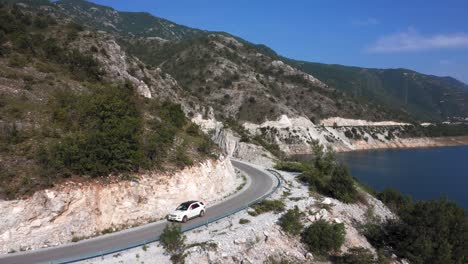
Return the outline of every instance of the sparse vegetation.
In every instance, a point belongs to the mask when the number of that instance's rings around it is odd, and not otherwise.
[[[353,247],[355,248],[350,248],[346,253],[339,257],[336,257],[334,263],[339,264],[380,264],[380,262],[374,258],[374,256],[370,250],[365,248],[359,247]]]
[[[254,210],[249,212],[252,216],[256,216],[263,213],[270,212],[279,213],[284,211],[285,209],[285,205],[283,201],[279,200],[262,200],[262,201],[251,206],[251,208]]]
[[[186,238],[181,231],[181,226],[178,224],[168,224],[164,229],[160,237],[160,241],[167,253],[171,255],[171,261],[174,263],[184,263],[186,255],[184,252],[186,248],[185,242]]]

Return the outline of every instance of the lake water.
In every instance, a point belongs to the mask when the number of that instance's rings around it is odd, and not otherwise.
[[[446,147],[436,148],[414,149],[382,150],[342,153],[337,154],[338,158],[350,168],[352,175],[368,185],[379,191],[390,187],[398,190],[405,194],[409,194],[415,199],[435,199],[441,197],[446,197],[450,200],[454,201],[466,209],[468,209],[468,146],[458,146],[456,147]]]

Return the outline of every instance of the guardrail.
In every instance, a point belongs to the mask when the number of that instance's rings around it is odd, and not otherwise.
[[[46,262],[44,263],[55,264],[63,264],[76,262],[104,256],[112,254],[142,246],[159,241],[161,237],[158,235],[151,239],[128,245],[124,247],[113,248],[108,250],[93,253],[76,257],[58,260]],[[218,217],[212,218],[203,223],[190,226],[182,229],[182,232],[187,232],[203,226],[206,226],[210,224],[232,215],[248,208],[254,204],[260,202],[270,196],[280,188],[282,184],[281,175],[276,171],[272,169],[267,169],[270,174],[274,175],[277,180],[277,184],[271,191],[266,194],[247,204],[234,210],[228,212]]]

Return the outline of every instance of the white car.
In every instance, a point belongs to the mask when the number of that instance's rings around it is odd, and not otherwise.
[[[195,201],[189,201],[181,204],[177,207],[175,211],[174,211],[166,217],[170,221],[176,221],[185,223],[186,222],[190,219],[197,217],[202,217],[205,213],[205,206],[203,202]]]

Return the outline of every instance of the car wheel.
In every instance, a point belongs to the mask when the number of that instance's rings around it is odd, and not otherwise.
[[[199,215],[201,217],[203,217],[205,213],[205,212],[206,211],[202,210]]]
[[[183,223],[186,223],[188,219],[187,216],[184,216],[182,220]]]

